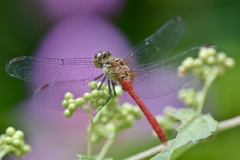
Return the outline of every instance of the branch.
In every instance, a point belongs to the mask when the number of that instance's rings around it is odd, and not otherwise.
[[[219,123],[218,130],[216,131],[221,132],[235,127],[240,126],[240,116],[239,116],[226,120],[222,121]]]
[[[240,116],[239,116],[226,120],[219,122],[218,128],[217,132],[221,132],[229,129],[234,128],[238,126],[240,126]],[[164,147],[165,146],[161,144],[161,145],[154,147],[150,149],[137,154],[128,158],[125,159],[128,160],[134,160],[146,158],[150,156],[154,155],[160,152],[161,152],[161,151]]]
[[[125,159],[126,160],[134,160],[141,159],[151,156],[160,152],[165,146],[162,144],[157,146],[156,146],[150,149],[143,152],[139,153],[135,155]]]

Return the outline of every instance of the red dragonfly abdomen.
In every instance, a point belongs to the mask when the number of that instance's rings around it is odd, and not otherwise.
[[[147,118],[152,127],[157,134],[160,139],[164,145],[167,145],[167,141],[165,135],[160,126],[155,118],[148,109],[145,105],[137,95],[132,86],[131,82],[128,80],[126,79],[122,81],[121,84],[124,90],[129,93],[129,94],[134,100],[138,105]]]

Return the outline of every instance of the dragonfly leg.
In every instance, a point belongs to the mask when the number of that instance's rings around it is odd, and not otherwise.
[[[116,89],[115,91],[116,82],[113,82],[112,80],[112,86],[114,94],[115,97],[116,95]]]
[[[112,80],[108,79],[108,83],[109,93],[109,97],[106,101],[97,111],[94,115],[94,116],[106,105],[113,96],[112,91],[113,88],[114,96],[116,96],[116,94],[115,87],[116,83],[111,81]],[[104,81],[106,77],[104,77],[104,80],[102,81]],[[112,84],[112,89],[111,87]]]
[[[101,78],[104,74],[104,73],[98,76],[99,77],[94,78],[94,82],[95,81]]]
[[[98,86],[98,90],[100,90],[106,78],[106,76],[104,76],[104,77],[101,82],[102,83]],[[100,77],[99,75],[99,78],[103,76],[102,74]]]
[[[108,83],[109,93],[109,97],[104,104],[100,109],[107,104],[109,100],[113,97],[111,86],[111,82],[108,78]],[[116,96],[115,90],[114,88],[114,93]]]

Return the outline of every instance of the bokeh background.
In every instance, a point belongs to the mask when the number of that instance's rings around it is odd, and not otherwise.
[[[221,121],[236,116],[240,114],[240,106],[239,95],[240,87],[239,82],[240,76],[239,72],[240,54],[239,44],[240,40],[240,2],[236,0],[210,0],[194,1],[190,0],[176,1],[138,0],[124,1],[119,0],[113,1],[109,0],[91,1],[84,0],[80,1],[68,0],[25,0],[21,1],[13,0],[0,1],[0,106],[0,134],[9,126],[13,126],[26,132],[26,140],[33,148],[33,153],[21,159],[74,159],[74,155],[78,153],[84,154],[86,150],[86,137],[84,128],[87,124],[87,118],[81,114],[76,115],[70,120],[63,119],[62,113],[33,106],[30,101],[32,92],[28,84],[24,82],[11,77],[5,73],[5,64],[14,57],[24,55],[33,55],[64,58],[71,57],[93,56],[98,50],[110,50],[118,55],[124,55],[128,48],[136,44],[148,36],[174,16],[181,15],[187,24],[187,33],[179,46],[175,51],[182,51],[206,43],[216,44],[220,49],[236,60],[236,67],[215,83],[211,88],[205,111],[211,113],[215,119]],[[225,159],[238,160],[240,144],[240,127],[217,134],[212,141],[200,144],[193,148],[178,159],[209,159],[214,160]],[[151,137],[150,128],[147,124],[146,118],[136,123],[136,127],[119,135],[117,141],[110,150],[108,157],[115,157],[121,159],[145,150],[160,143]],[[159,99],[160,107],[171,102],[176,93]],[[13,155],[5,159],[15,159]],[[154,114],[160,113],[161,107]],[[153,112],[156,108],[149,107]]]

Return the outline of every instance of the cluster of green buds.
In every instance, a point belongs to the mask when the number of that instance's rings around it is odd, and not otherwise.
[[[24,137],[24,133],[20,130],[14,130],[16,129],[12,127],[8,127],[5,132],[5,134],[0,135],[0,159],[7,154],[12,153],[16,155],[14,156],[21,157],[26,154],[27,154],[31,151],[31,147],[27,144],[25,144]]]
[[[64,114],[66,118],[71,117],[78,107],[87,112],[91,122],[88,129],[89,134],[91,135],[90,138],[91,143],[96,143],[104,138],[114,137],[118,132],[124,129],[128,128],[132,126],[134,121],[140,119],[142,116],[141,110],[139,108],[128,103],[125,103],[122,105],[119,104],[119,98],[122,94],[122,88],[119,86],[115,86],[116,96],[115,95],[106,103],[109,97],[109,88],[104,82],[99,89],[100,82],[92,81],[88,85],[91,92],[89,93],[85,93],[82,97],[74,98],[73,94],[69,92],[65,94],[65,98],[62,103],[62,105],[65,109]],[[96,113],[93,117],[92,112]]]
[[[163,114],[159,115],[156,116],[157,121],[160,125],[164,132],[167,137],[171,137],[174,136],[172,131],[179,125],[178,121],[172,116],[172,113],[177,111],[177,108],[175,108],[171,106],[166,106],[163,111]],[[158,137],[154,131],[153,133],[156,138],[158,138]]]
[[[210,46],[206,46],[201,48],[200,49],[197,59],[194,59],[190,57],[186,58],[178,68],[178,72],[179,74],[184,76],[187,72],[191,72],[203,82],[203,86],[202,90],[198,91],[194,89],[184,89],[180,90],[179,95],[180,99],[182,99],[186,105],[187,105],[195,109],[200,113],[201,111],[206,98],[206,94],[208,90],[209,87],[215,79],[223,75],[227,69],[233,68],[235,64],[234,60],[231,58],[226,56],[226,54],[222,52],[217,52],[217,51],[214,47]]]
[[[193,73],[194,76],[198,78],[203,82],[203,86],[201,90],[197,90],[192,88],[186,89],[181,89],[179,92],[179,98],[188,106],[192,108],[199,113],[201,113],[203,107],[206,99],[208,89],[215,79],[223,75],[227,69],[233,68],[235,63],[233,59],[229,57],[227,57],[225,53],[221,52],[217,52],[216,48],[212,46],[207,46],[200,48],[197,58],[188,57],[184,60],[178,68],[178,72],[179,76],[183,77],[188,73]],[[176,127],[178,125],[178,121],[173,117],[172,114],[178,110],[172,107],[166,107],[163,114],[156,117],[158,122],[162,127],[166,135],[169,136],[174,132],[172,132]]]
[[[195,59],[191,57],[186,58],[179,67],[178,70],[179,75],[180,75],[184,76],[186,73],[191,71],[199,78],[204,82],[207,78],[208,76],[212,74],[213,75],[216,77],[222,76],[225,72],[226,69],[234,68],[233,67],[235,63],[233,59],[229,57],[227,57],[225,53],[221,52],[217,52],[217,50],[212,46],[207,46],[200,48],[200,50],[197,58]]]

